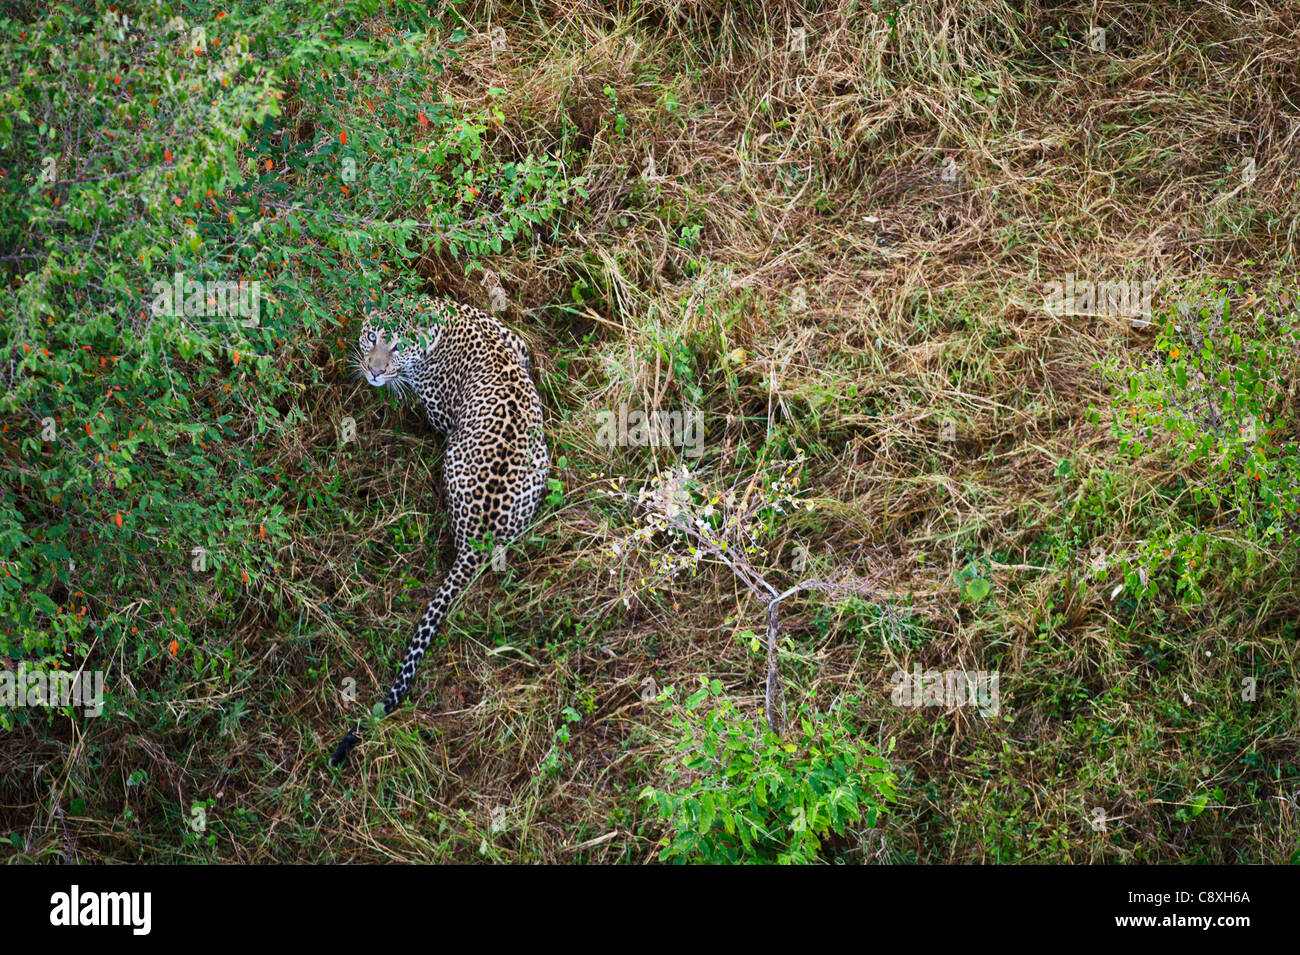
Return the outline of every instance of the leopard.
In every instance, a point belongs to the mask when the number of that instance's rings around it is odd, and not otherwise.
[[[417,400],[433,430],[445,436],[442,464],[444,495],[455,551],[453,562],[417,622],[394,681],[382,701],[384,717],[396,710],[411,690],[420,662],[443,626],[453,605],[491,559],[493,550],[517,540],[531,524],[540,507],[550,468],[540,394],[531,376],[531,361],[526,341],[494,315],[451,298],[427,298],[366,312],[353,356],[356,373],[369,384]],[[337,768],[362,737],[359,721],[341,740],[328,763]]]

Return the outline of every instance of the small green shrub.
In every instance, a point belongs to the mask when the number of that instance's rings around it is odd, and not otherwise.
[[[739,714],[733,701],[723,696],[720,683],[715,679],[678,706],[669,687],[663,693],[678,738],[677,758],[669,762],[666,788],[647,787],[639,797],[650,804],[667,829],[659,859],[681,863],[759,863],[804,864],[828,859],[831,840],[852,840],[860,823],[872,828],[895,794],[895,778],[886,761],[844,726],[841,708],[825,714],[802,707],[787,740]],[[715,704],[704,713],[704,705],[711,700]]]

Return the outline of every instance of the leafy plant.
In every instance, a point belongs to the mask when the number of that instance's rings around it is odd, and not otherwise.
[[[1153,594],[1161,577],[1171,577],[1178,592],[1199,601],[1202,580],[1219,557],[1249,572],[1265,551],[1281,559],[1293,559],[1300,522],[1300,449],[1293,397],[1300,353],[1300,327],[1297,323],[1294,289],[1275,281],[1261,294],[1242,282],[1226,284],[1206,282],[1185,293],[1181,301],[1170,300],[1157,316],[1156,357],[1136,370],[1113,392],[1111,423],[1125,453],[1136,458],[1164,453],[1185,463],[1186,485],[1170,489],[1175,504],[1169,524],[1142,544],[1125,583],[1137,597]]]
[[[962,598],[973,603],[978,603],[984,600],[992,591],[992,582],[982,574],[979,562],[969,562],[962,568],[956,571],[954,575]]]
[[[671,687],[664,690],[665,707],[678,737],[677,757],[667,765],[667,783],[663,788],[647,787],[641,794],[668,830],[659,859],[673,862],[798,864],[827,860],[837,846],[850,846],[861,834],[858,826],[874,827],[887,802],[894,800],[896,780],[886,761],[844,724],[841,705],[828,714],[800,707],[791,739],[784,739],[740,714],[733,700],[724,696],[717,680],[704,685],[681,705],[675,704]]]
[[[540,768],[547,776],[555,776],[559,774],[563,766],[564,758],[564,747],[570,742],[571,736],[570,725],[581,721],[583,715],[571,706],[566,706],[561,712],[561,717],[564,721],[554,732],[552,745],[541,761]]]

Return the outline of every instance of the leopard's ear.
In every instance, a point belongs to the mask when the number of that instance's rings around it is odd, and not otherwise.
[[[413,332],[412,337],[415,347],[426,354],[432,353],[437,347],[442,337],[443,326],[435,324],[435,325],[423,328]]]

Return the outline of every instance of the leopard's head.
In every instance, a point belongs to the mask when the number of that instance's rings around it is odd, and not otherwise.
[[[369,313],[364,320],[359,333],[356,364],[360,376],[375,387],[397,386],[406,381],[410,367],[419,359],[418,349],[411,346],[409,323],[393,321],[391,317],[378,313]]]
[[[355,360],[358,375],[375,387],[390,386],[399,391],[411,389],[415,367],[435,351],[442,338],[445,316],[437,312],[429,316],[430,324],[425,324],[425,309],[417,308],[414,315],[403,311],[376,311],[368,313],[362,323]]]

